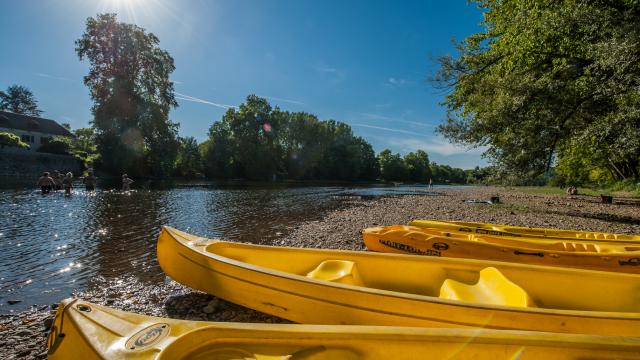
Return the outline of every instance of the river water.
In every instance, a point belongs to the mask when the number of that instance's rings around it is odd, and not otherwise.
[[[34,305],[50,304],[69,296],[74,289],[85,289],[93,277],[114,278],[133,274],[143,281],[163,281],[164,277],[156,261],[155,249],[156,239],[162,225],[168,225],[206,237],[218,237],[230,240],[269,244],[301,221],[319,219],[328,210],[338,207],[347,199],[410,194],[430,194],[425,187],[408,186],[390,187],[362,187],[326,186],[304,187],[269,186],[226,186],[202,184],[176,187],[164,190],[104,191],[87,192],[75,189],[69,197],[60,192],[43,195],[34,190],[0,190],[0,314],[25,310]],[[21,301],[11,306],[8,302],[14,300]]]

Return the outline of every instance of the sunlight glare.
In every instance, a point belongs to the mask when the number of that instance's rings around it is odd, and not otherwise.
[[[166,19],[170,18],[176,21],[181,25],[185,25],[180,18],[179,9],[171,6],[169,2],[164,0],[98,0],[97,13],[117,13],[119,21],[145,26],[154,25],[162,25],[166,24]]]

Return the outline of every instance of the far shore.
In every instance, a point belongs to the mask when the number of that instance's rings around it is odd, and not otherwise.
[[[382,197],[374,199],[349,199],[342,207],[330,211],[320,220],[303,222],[276,236],[275,244],[287,246],[363,250],[360,232],[364,228],[381,225],[404,224],[413,219],[421,218],[474,221],[533,227],[559,228],[619,233],[640,234],[640,199],[628,197],[616,197],[613,204],[602,203],[599,197],[585,195],[567,196],[560,192],[522,188],[510,188],[479,186],[453,189],[434,188],[435,195]],[[159,284],[143,284],[131,277],[110,279],[97,279],[90,290],[74,294],[79,298],[124,310],[150,315],[193,320],[255,322],[288,322],[281,319],[254,311],[187,288],[168,279]],[[46,333],[43,324],[52,317],[53,307],[46,305],[18,314],[0,315],[0,358],[7,359],[15,358],[46,359]],[[469,203],[464,200],[486,200],[499,196],[500,204]]]

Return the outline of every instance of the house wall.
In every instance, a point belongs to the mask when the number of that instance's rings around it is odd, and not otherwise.
[[[31,149],[12,148],[9,152],[36,152],[40,147],[43,143],[43,139],[51,138],[56,135],[34,131],[29,131],[7,128],[0,127],[0,132],[7,132],[15,134],[19,136],[25,142],[31,146]],[[28,139],[23,138],[23,136],[28,137]],[[5,148],[1,150],[9,150]]]
[[[71,171],[75,176],[79,176],[81,171],[81,162],[72,156],[45,153],[29,152],[12,152],[0,150],[0,187],[4,188],[27,187],[35,187],[37,180],[43,172],[57,170],[65,173]]]

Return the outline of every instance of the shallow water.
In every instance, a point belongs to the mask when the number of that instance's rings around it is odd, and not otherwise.
[[[162,281],[164,277],[156,261],[155,250],[156,238],[162,225],[168,225],[206,237],[219,237],[231,240],[269,244],[273,239],[287,232],[300,221],[318,218],[327,210],[338,206],[347,200],[380,196],[414,194],[429,194],[426,187],[344,187],[338,186],[304,187],[214,186],[203,184],[178,187],[166,190],[140,190],[131,192],[75,190],[70,197],[58,192],[44,196],[33,190],[0,190],[0,304],[0,313],[7,313],[26,309],[33,305],[49,304],[69,296],[74,289],[84,289],[93,277],[113,278],[128,275],[135,275],[143,281]],[[9,305],[8,300],[21,300],[17,304]]]

